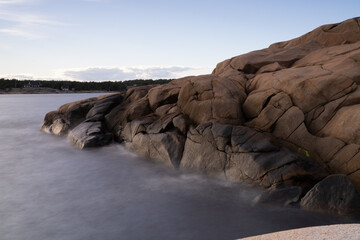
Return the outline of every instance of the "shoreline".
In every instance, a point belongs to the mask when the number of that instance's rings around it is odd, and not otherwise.
[[[101,93],[108,94],[114,92],[114,91],[91,90],[75,91],[77,90],[71,91],[64,91],[56,89],[50,88],[13,88],[7,91],[2,89],[0,89],[0,95],[2,94],[6,95],[4,94],[63,94],[82,93]]]

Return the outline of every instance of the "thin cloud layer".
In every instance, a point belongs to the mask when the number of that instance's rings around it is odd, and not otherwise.
[[[26,31],[20,28],[2,28],[4,29],[0,29],[0,33],[2,33],[14,36],[23,37],[29,39],[34,39],[43,37],[39,34],[34,33]]]
[[[59,80],[82,81],[93,81],[97,82],[104,81],[119,81],[139,79],[169,79],[178,78],[191,75],[196,75],[207,74],[211,72],[212,68],[204,67],[195,67],[173,66],[153,66],[151,67],[92,67],[80,69],[72,69],[60,70],[44,75],[35,75],[30,73],[8,74],[0,75],[0,78],[24,80]]]
[[[5,5],[14,4],[25,3],[32,2],[32,0],[0,0],[0,5]]]
[[[48,25],[58,25],[61,23],[48,19],[47,17],[36,14],[26,12],[22,12],[17,9],[22,5],[35,2],[31,0],[0,0],[0,23],[4,27],[0,28],[0,33],[3,34],[15,36],[30,39],[42,38],[44,36],[40,32],[42,26]]]
[[[68,79],[82,81],[114,81],[118,80],[141,79],[164,79],[175,78],[183,76],[187,72],[195,70],[199,70],[199,68],[194,68],[178,66],[170,66],[166,67],[114,67],[110,68],[104,67],[95,67],[83,69],[72,70],[68,70],[63,72],[63,76]]]

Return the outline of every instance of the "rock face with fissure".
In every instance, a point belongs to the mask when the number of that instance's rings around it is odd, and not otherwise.
[[[63,105],[57,111],[49,112],[45,117],[42,130],[57,135],[69,136],[72,143],[81,148],[101,146],[109,143],[113,140],[124,143],[127,148],[144,157],[181,169],[200,172],[234,181],[244,181],[258,184],[270,189],[276,186],[283,186],[291,191],[278,189],[270,194],[273,198],[288,192],[293,192],[294,197],[289,199],[299,199],[317,183],[330,174],[343,174],[359,191],[360,187],[360,79],[360,18],[354,18],[341,23],[322,26],[298,38],[285,42],[273,44],[268,48],[237,56],[219,63],[211,74],[177,79],[165,85],[139,87],[130,89],[125,92],[88,99]]]

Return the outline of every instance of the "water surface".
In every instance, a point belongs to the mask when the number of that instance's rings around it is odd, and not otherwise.
[[[54,110],[64,103],[98,95],[100,94],[46,94],[42,95],[0,95],[0,239],[4,240],[87,239],[205,239],[230,239],[301,227],[348,222],[356,222],[350,219],[337,218],[309,213],[295,208],[280,208],[251,205],[251,200],[258,192],[243,186],[209,178],[200,175],[180,172],[142,159],[128,152],[117,144],[97,149],[81,151],[71,146],[66,138],[58,137],[45,134],[39,130],[44,116],[48,111]]]

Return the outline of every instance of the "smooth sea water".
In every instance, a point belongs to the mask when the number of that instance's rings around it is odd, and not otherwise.
[[[356,220],[314,214],[295,208],[281,208],[265,206],[252,206],[251,201],[258,191],[241,185],[208,178],[199,174],[186,173],[168,168],[159,164],[155,164],[131,154],[118,144],[113,144],[107,147],[82,151],[73,147],[66,138],[47,135],[39,130],[46,113],[56,109],[64,103],[95,96],[100,94],[46,94],[42,95],[0,95],[0,240],[57,240],[82,239],[86,240],[131,239],[231,239],[302,227],[351,222]]]

